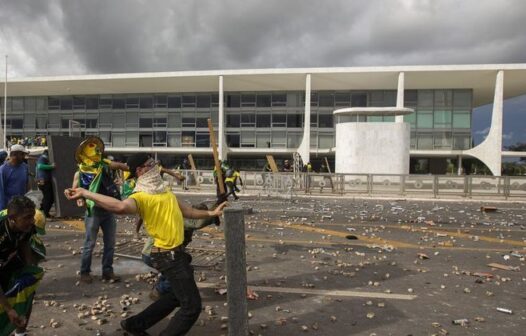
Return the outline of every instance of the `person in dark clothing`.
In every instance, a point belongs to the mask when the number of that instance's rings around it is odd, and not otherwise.
[[[50,164],[48,156],[48,152],[49,151],[45,150],[42,155],[38,158],[36,168],[36,179],[39,190],[42,192],[43,196],[42,202],[40,208],[40,210],[44,212],[45,216],[49,218],[50,216],[50,210],[54,202],[54,198],[52,182],[51,175],[52,177],[52,171],[55,167],[55,164]]]

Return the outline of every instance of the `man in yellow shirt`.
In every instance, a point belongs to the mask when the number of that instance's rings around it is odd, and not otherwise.
[[[122,328],[133,335],[147,335],[146,330],[163,319],[179,305],[180,308],[170,321],[166,329],[162,331],[160,335],[185,335],[191,328],[201,313],[201,298],[194,279],[190,255],[186,253],[183,245],[184,235],[184,227],[183,218],[199,219],[220,216],[226,203],[222,204],[212,211],[195,209],[184,203],[178,201],[175,195],[166,188],[153,159],[146,154],[138,153],[128,159],[127,164],[131,174],[137,177],[134,193],[122,201],[80,188],[65,189],[65,196],[71,200],[84,198],[93,201],[98,206],[116,214],[139,214],[143,220],[146,231],[154,240],[154,246],[151,253],[152,265],[168,279],[173,291],[164,295],[140,313],[120,322]]]

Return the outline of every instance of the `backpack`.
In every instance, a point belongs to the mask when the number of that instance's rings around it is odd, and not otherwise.
[[[233,177],[234,173],[234,169],[230,168],[226,170],[225,177],[230,178],[228,177]]]

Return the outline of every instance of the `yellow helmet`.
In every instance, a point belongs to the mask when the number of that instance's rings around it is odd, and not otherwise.
[[[34,217],[36,230],[38,234],[43,235],[46,233],[45,228],[46,222],[46,218],[43,212],[42,211],[37,209],[36,211],[35,209],[35,213]]]

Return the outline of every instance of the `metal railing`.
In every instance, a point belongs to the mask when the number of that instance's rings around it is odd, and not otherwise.
[[[298,194],[327,195],[367,195],[420,196],[438,198],[442,196],[455,196],[469,198],[486,197],[505,198],[526,198],[526,176],[504,176],[500,177],[472,175],[457,176],[449,175],[430,175],[354,174],[302,173],[275,173],[243,171],[240,175],[244,183],[244,190],[253,193],[264,195],[279,195],[283,196]],[[215,191],[216,187],[212,170],[180,170],[185,177],[184,187],[193,188],[209,191]]]

